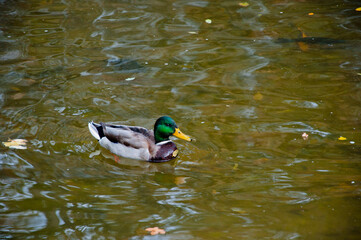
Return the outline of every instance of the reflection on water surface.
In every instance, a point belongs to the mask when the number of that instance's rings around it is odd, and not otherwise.
[[[336,2],[268,1],[254,1],[244,8],[236,1],[5,1],[1,2],[0,55],[0,109],[2,141],[18,138],[29,140],[26,150],[3,148],[0,157],[0,238],[39,239],[136,239],[147,238],[146,228],[158,226],[168,232],[161,237],[169,239],[358,239],[360,235],[360,115],[360,17],[356,3],[351,1]],[[136,125],[152,128],[155,118],[169,114],[185,132],[196,138],[197,142],[176,141],[181,153],[176,160],[162,164],[154,164],[125,159],[115,163],[111,154],[98,146],[86,128],[89,120]],[[304,132],[308,134],[308,139],[301,138]],[[341,135],[347,140],[338,140]]]

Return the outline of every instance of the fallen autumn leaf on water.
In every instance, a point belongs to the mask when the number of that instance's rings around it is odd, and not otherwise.
[[[337,139],[343,141],[347,139],[347,138],[341,136]]]
[[[24,149],[28,148],[26,146],[27,140],[23,139],[8,139],[8,141],[6,142],[2,142],[5,146],[10,148],[17,149]]]
[[[240,1],[239,6],[244,7],[248,7],[249,5],[249,3],[247,2],[241,2]]]
[[[157,227],[153,227],[155,228],[150,228],[144,229],[149,232],[150,232],[151,235],[164,234],[166,233],[164,229],[161,229]]]
[[[261,101],[263,99],[263,95],[261,93],[257,92],[254,96],[253,94],[253,99],[256,100]]]
[[[303,133],[302,136],[303,139],[306,140],[308,139],[308,134],[307,133]]]

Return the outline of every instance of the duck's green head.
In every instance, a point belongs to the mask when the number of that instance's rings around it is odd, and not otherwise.
[[[167,116],[163,116],[159,118],[158,118],[154,126],[154,133],[155,141],[156,143],[169,140],[169,137],[172,135],[187,141],[191,141],[191,138],[180,131],[175,122],[173,119]]]

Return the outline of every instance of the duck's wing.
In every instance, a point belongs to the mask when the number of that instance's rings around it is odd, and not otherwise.
[[[136,149],[147,148],[153,147],[150,145],[155,145],[153,132],[145,128],[141,127],[133,126],[117,125],[113,125],[102,123],[100,123],[104,136],[110,141],[114,143],[119,143],[129,147],[135,148]]]

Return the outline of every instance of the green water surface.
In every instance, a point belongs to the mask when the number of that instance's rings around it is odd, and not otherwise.
[[[28,140],[27,149],[10,149],[2,144],[0,148],[0,239],[361,239],[361,12],[354,10],[361,5],[358,1],[316,1],[274,0],[248,1],[249,7],[239,6],[240,1],[228,0],[201,1],[191,0],[29,0],[1,0],[0,5],[0,136],[2,142],[18,138]],[[89,120],[141,126],[152,128],[155,120],[162,115],[171,115],[183,132],[195,138],[195,142],[175,141],[180,151],[177,160],[159,164],[123,159],[116,163],[110,153],[99,146],[86,127]],[[334,43],[300,43],[291,39],[302,38],[302,33],[307,36],[341,40]],[[159,227],[166,231],[165,235],[152,236],[144,230],[149,227]],[[279,37],[291,40],[279,42]],[[302,133],[309,135],[303,140]]]

